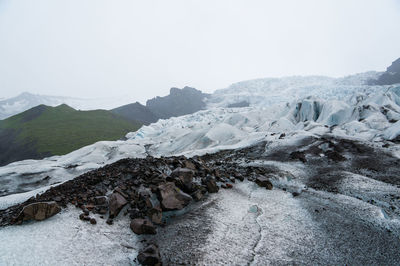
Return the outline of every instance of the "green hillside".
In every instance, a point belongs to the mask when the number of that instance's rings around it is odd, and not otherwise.
[[[137,122],[133,122],[125,119],[117,115],[105,110],[83,111],[78,111],[66,105],[61,105],[56,107],[52,107],[41,105],[4,120],[0,121],[0,152],[0,166],[10,162],[29,158],[36,159],[42,158],[51,155],[62,155],[101,140],[117,140],[124,136],[127,132],[136,131],[141,125]]]

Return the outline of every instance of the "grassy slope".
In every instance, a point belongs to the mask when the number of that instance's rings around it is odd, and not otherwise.
[[[140,127],[139,123],[129,121],[110,112],[105,110],[83,111],[78,111],[66,105],[61,105],[57,107],[51,107],[42,105],[2,121],[1,120],[0,128],[14,129],[18,134],[16,138],[19,144],[22,145],[33,142],[38,153],[44,153],[49,152],[53,155],[60,155],[68,153],[82,147],[101,140],[116,140],[121,138],[128,132],[135,131]]]

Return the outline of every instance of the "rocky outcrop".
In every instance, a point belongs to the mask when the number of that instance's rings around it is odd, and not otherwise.
[[[207,178],[205,180],[205,184],[209,193],[217,193],[219,190],[219,188],[216,182],[215,178],[211,177],[212,176],[207,176]]]
[[[371,81],[369,82],[373,85],[389,85],[396,84],[400,83],[400,58],[396,60],[395,60],[380,77],[376,80]]]
[[[19,222],[31,220],[41,221],[49,218],[53,216],[61,211],[61,209],[56,202],[36,202],[38,203],[33,203],[28,205],[23,208],[18,218],[17,219]]]
[[[160,193],[161,201],[161,205],[164,211],[165,210],[178,210],[182,209],[189,204],[192,199],[193,198],[189,195],[185,193],[178,188],[177,188],[173,182],[170,182],[163,184],[158,187]]]
[[[140,264],[145,265],[161,265],[160,253],[157,245],[155,244],[150,244],[140,252],[137,258]]]
[[[31,198],[25,202],[0,211],[0,226],[17,224],[26,219],[40,220],[51,216],[58,212],[60,208],[74,205],[83,212],[76,218],[91,226],[105,223],[112,226],[114,218],[122,212],[124,216],[131,219],[130,228],[134,233],[144,235],[157,234],[157,226],[164,226],[169,220],[164,218],[164,211],[180,210],[186,207],[194,200],[198,201],[203,199],[208,193],[218,192],[220,186],[227,189],[232,188],[236,179],[241,180],[245,177],[252,177],[265,171],[261,168],[254,168],[249,169],[224,161],[214,160],[226,154],[222,153],[213,155],[197,156],[190,158],[182,157],[155,158],[151,157],[131,159],[124,159],[96,170],[87,173],[65,182]],[[143,252],[142,257],[143,263],[154,262],[154,252]]]
[[[148,219],[136,218],[131,221],[130,227],[134,233],[139,235],[144,234],[156,234],[156,228],[153,223],[149,220]]]
[[[194,171],[187,168],[180,168],[180,167],[176,169],[171,173],[170,177],[175,178],[175,181],[179,183],[180,186],[184,191],[189,192],[193,192],[195,189],[195,187],[193,183],[193,179]]]
[[[267,189],[271,190],[273,187],[272,183],[271,183],[267,177],[263,176],[258,176],[255,181],[255,183],[261,187],[265,187]]]
[[[175,117],[194,113],[205,108],[205,104],[204,99],[209,96],[209,95],[190,87],[184,87],[183,89],[173,88],[170,89],[170,95],[163,97],[158,97],[151,99],[146,102],[146,107],[150,109],[156,116],[162,119],[166,119],[171,117]]]
[[[116,217],[124,206],[128,203],[124,197],[119,193],[114,192],[110,197],[109,202],[109,212],[110,218],[112,218]]]

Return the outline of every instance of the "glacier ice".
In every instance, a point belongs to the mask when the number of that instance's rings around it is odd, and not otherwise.
[[[127,157],[135,157],[181,155],[192,156],[215,152],[225,149],[243,148],[262,141],[266,142],[265,149],[271,151],[283,146],[295,146],[313,137],[317,138],[327,134],[343,138],[362,141],[380,146],[388,141],[396,139],[400,134],[400,97],[400,86],[366,86],[364,82],[377,74],[367,73],[338,79],[323,77],[294,77],[275,79],[262,79],[237,83],[226,89],[215,92],[207,103],[207,109],[190,115],[162,120],[127,134],[127,141],[103,141],[87,146],[63,156],[56,156],[38,160],[27,160],[13,163],[0,168],[0,210],[25,200],[51,186],[70,179],[83,173]],[[398,219],[386,219],[382,213],[383,206],[372,206],[356,200],[355,196],[368,195],[378,200],[386,193],[399,193],[398,188],[349,174],[338,187],[342,195],[336,197],[329,193],[310,190],[302,200],[294,199],[289,192],[277,190],[266,194],[246,183],[237,187],[235,193],[240,193],[240,198],[232,191],[223,191],[221,195],[213,195],[209,200],[215,200],[218,208],[209,208],[205,214],[213,217],[209,223],[216,225],[214,234],[206,239],[208,250],[202,250],[204,261],[212,261],[214,254],[221,254],[221,240],[230,249],[229,241],[240,241],[253,248],[254,256],[249,256],[249,249],[238,250],[221,257],[221,262],[233,263],[251,260],[256,264],[265,262],[264,254],[272,254],[271,263],[294,263],[309,262],[306,257],[299,256],[297,261],[290,255],[301,249],[301,242],[310,246],[330,246],[341,241],[333,235],[331,240],[324,239],[321,232],[325,221],[316,224],[315,220],[305,208],[312,210],[322,203],[347,217],[347,221],[353,221],[355,214],[372,223],[381,224],[399,224]],[[31,224],[41,235],[46,227],[51,233],[60,229],[56,224],[65,221],[66,234],[81,230],[87,234],[73,239],[59,231],[60,242],[70,246],[79,243],[87,235],[91,241],[106,241],[108,247],[116,247],[122,240],[134,246],[135,239],[131,237],[131,243],[121,235],[129,232],[122,231],[116,234],[117,240],[105,238],[99,232],[108,228],[90,229],[76,224],[80,222],[72,210],[67,210],[43,223]],[[39,250],[35,258],[33,243],[26,240],[30,237],[38,241],[39,235],[29,235],[29,226],[0,228],[0,237],[15,240],[10,247],[0,247],[0,258],[18,264],[29,264],[28,258],[17,258],[22,254],[28,254],[42,264],[47,264],[40,255],[43,250]],[[285,186],[294,191],[301,191],[304,187],[300,178],[305,170],[300,162],[285,163],[262,161],[286,171],[287,175],[283,177],[277,176],[273,181],[276,187]],[[85,250],[86,254],[78,253],[75,261],[65,257],[65,264],[97,264],[98,260],[88,261],[89,250],[77,245]],[[228,219],[249,223],[247,234],[241,235],[240,227],[230,223]],[[106,262],[113,258],[120,259],[124,265],[123,250],[109,256],[98,257]],[[247,100],[251,106],[243,108],[225,108],[229,104]],[[254,205],[269,212],[248,214],[249,208]],[[394,141],[389,151],[400,157],[400,147]],[[323,250],[319,250],[321,256],[331,257]],[[236,206],[231,205],[232,200],[239,200]],[[55,244],[54,249],[47,247],[54,252],[60,244]],[[237,262],[229,259],[237,254]],[[355,224],[357,228],[363,229],[363,224]],[[292,239],[287,238],[288,231],[293,235]],[[280,249],[278,245],[284,245],[286,249]],[[20,247],[16,244],[26,241]],[[227,232],[233,234],[227,238]],[[268,238],[269,233],[275,237]],[[261,237],[255,241],[254,236]],[[344,205],[348,209],[341,210]]]

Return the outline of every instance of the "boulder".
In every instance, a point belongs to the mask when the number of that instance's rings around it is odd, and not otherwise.
[[[111,218],[116,217],[124,206],[128,203],[124,197],[120,194],[115,192],[110,196],[109,201],[109,213]]]
[[[161,205],[164,210],[178,210],[182,209],[189,204],[192,199],[193,198],[189,195],[185,193],[175,186],[175,184],[171,182],[169,182],[158,186],[161,198]]]
[[[237,173],[234,173],[234,177],[239,180],[242,181],[244,181],[244,177],[239,173],[235,172]]]
[[[186,168],[191,169],[189,170],[194,170],[195,172],[196,168],[195,164],[194,164],[191,162],[187,160],[184,162]]]
[[[205,184],[209,193],[217,193],[219,190],[219,188],[217,184],[215,179],[213,177],[209,176],[207,176],[205,180]]]
[[[172,170],[171,177],[173,177],[178,178],[182,183],[184,186],[190,189],[192,184],[194,172],[191,170],[187,168],[176,168],[173,172]]]
[[[103,196],[98,196],[94,198],[94,201],[95,205],[103,205],[107,204],[107,197]]]
[[[263,176],[258,176],[255,181],[257,185],[259,185],[261,187],[265,187],[267,189],[272,190],[273,186],[271,182],[269,181],[267,177]]]
[[[137,258],[140,264],[145,265],[161,265],[160,253],[158,248],[157,245],[153,244],[148,245],[146,248],[139,252],[139,254]]]
[[[156,228],[153,223],[149,220],[148,219],[136,218],[131,221],[130,227],[133,232],[139,235],[144,234],[156,234]]]
[[[201,190],[196,190],[195,192],[191,194],[192,198],[196,201],[200,201],[203,197],[203,194]]]
[[[53,216],[61,211],[61,209],[57,203],[55,202],[36,202],[38,203],[33,203],[28,205],[23,208],[19,216],[18,220],[26,221],[28,220],[32,220],[41,221]]]
[[[162,222],[162,209],[158,206],[159,207],[155,207],[149,210],[148,209],[147,215],[153,223],[157,224],[161,224]]]

